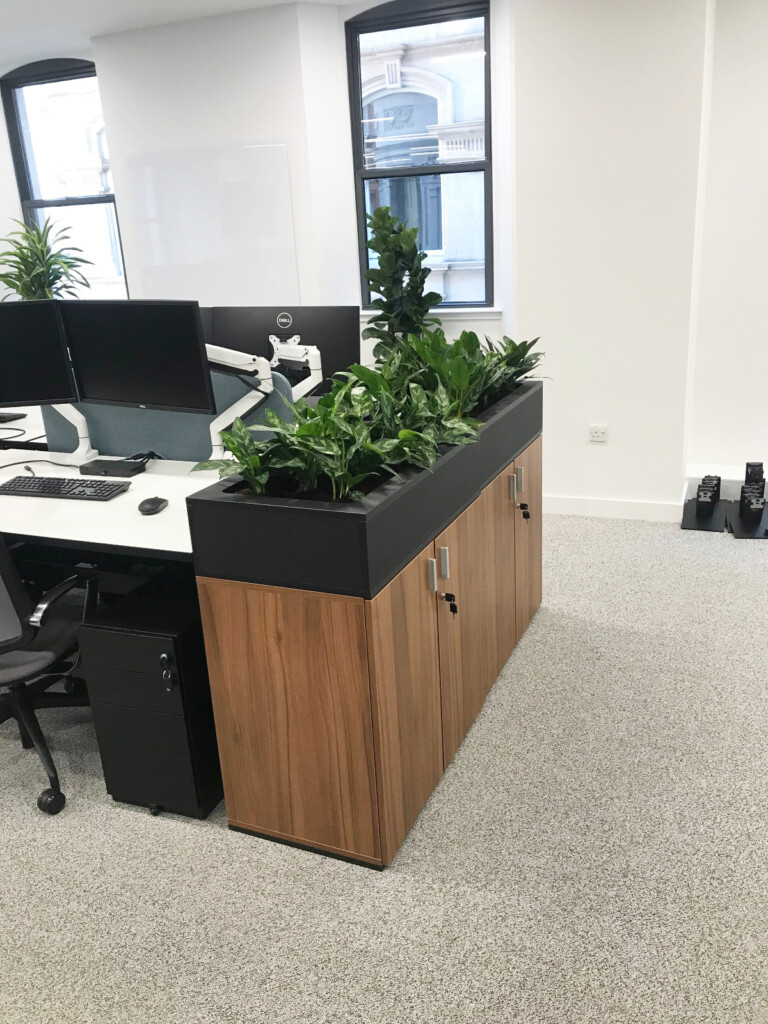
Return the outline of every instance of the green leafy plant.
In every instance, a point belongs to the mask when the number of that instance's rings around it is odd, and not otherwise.
[[[443,300],[439,293],[425,291],[427,278],[432,271],[423,265],[427,254],[419,249],[417,242],[418,228],[410,228],[391,213],[389,207],[379,207],[366,219],[371,233],[367,245],[378,257],[378,266],[368,270],[365,275],[372,291],[379,297],[372,299],[371,306],[375,311],[362,337],[380,339],[374,351],[377,359],[384,358],[409,334],[419,335],[425,328],[440,322],[429,316],[429,310]]]
[[[293,406],[294,418],[286,423],[270,410],[265,413],[265,423],[248,427],[238,419],[230,432],[222,432],[222,441],[235,459],[213,460],[196,465],[196,470],[215,469],[223,476],[239,473],[254,494],[264,493],[269,483],[270,492],[299,497],[326,494],[332,500],[351,500],[363,496],[359,486],[365,479],[395,472],[395,467],[406,463],[429,467],[437,457],[437,444],[431,436],[412,429],[399,429],[394,436],[387,436],[381,431],[372,432],[374,403],[370,391],[355,386],[357,382],[352,374],[345,380],[334,380],[331,391],[313,407],[302,399]],[[259,442],[252,435],[268,430],[274,437]]]
[[[373,436],[391,436],[404,429],[414,431],[431,440],[436,448],[441,445],[461,445],[473,442],[476,438],[478,423],[473,420],[456,417],[451,410],[451,400],[443,385],[439,381],[434,389],[428,393],[418,382],[408,382],[394,390],[390,381],[381,371],[354,364],[350,369],[351,374],[359,380],[372,396],[370,420],[370,428]]]
[[[70,238],[66,228],[54,232],[51,220],[47,219],[41,228],[35,224],[29,225],[19,221],[20,230],[14,231],[1,241],[10,247],[0,254],[0,268],[7,268],[0,272],[0,282],[25,300],[46,299],[76,294],[77,287],[91,287],[80,268],[92,262],[77,254],[82,250],[64,244]]]
[[[379,363],[379,370],[388,381],[393,393],[398,394],[418,384],[427,394],[445,394],[442,415],[461,418],[489,405],[537,367],[542,355],[530,351],[539,339],[517,343],[506,336],[500,344],[488,338],[484,347],[474,332],[464,332],[453,342],[448,342],[442,328],[420,334],[409,335]]]

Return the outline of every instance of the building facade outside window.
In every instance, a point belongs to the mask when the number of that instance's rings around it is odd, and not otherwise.
[[[0,85],[24,220],[41,226],[48,217],[55,228],[67,228],[70,236],[68,244],[80,248],[93,265],[82,268],[91,288],[81,290],[81,298],[126,298],[127,291],[106,134],[94,64],[77,60],[50,60],[27,65],[0,78]],[[5,224],[0,233],[7,234]]]
[[[367,250],[365,216],[379,206],[389,206],[396,216],[419,229],[420,246],[427,251],[431,289],[441,293],[447,305],[491,305],[493,300],[489,66],[488,61],[488,4],[427,1],[420,4],[397,1],[373,9],[347,22],[347,34],[362,274],[376,257]],[[366,305],[371,298],[363,276],[363,300]]]

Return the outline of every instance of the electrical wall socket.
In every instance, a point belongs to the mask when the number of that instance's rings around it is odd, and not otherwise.
[[[590,424],[589,429],[589,443],[607,443],[607,425],[603,424]]]

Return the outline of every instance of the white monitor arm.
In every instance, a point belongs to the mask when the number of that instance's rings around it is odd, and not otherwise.
[[[323,382],[321,353],[317,347],[301,344],[301,336],[297,334],[287,339],[271,334],[269,338],[273,351],[273,355],[270,365],[276,369],[282,368],[287,371],[289,376],[296,376],[298,371],[306,375],[292,385],[292,398],[294,402],[310,393]]]
[[[52,406],[61,416],[75,427],[77,434],[77,445],[73,452],[56,452],[53,460],[57,465],[68,466],[79,466],[98,457],[99,453],[92,445],[87,421],[84,415],[70,403]]]
[[[210,459],[222,459],[225,455],[220,433],[231,426],[235,419],[244,417],[264,401],[273,390],[271,368],[268,360],[251,354],[212,345],[206,345],[206,351],[209,364],[213,370],[242,378],[247,377],[254,389],[248,392],[215,418],[210,425],[210,433],[212,448]]]
[[[271,374],[272,369],[282,369],[294,377],[298,372],[307,374],[292,387],[292,398],[294,402],[310,393],[323,381],[320,351],[316,347],[301,345],[299,334],[285,341],[276,336],[270,336],[273,352],[271,361],[248,353],[206,344],[208,362],[213,370],[242,378],[253,378],[254,390],[246,394],[211,422],[210,429],[212,448],[211,459],[221,459],[225,455],[219,432],[230,426],[236,418],[245,416],[261,404],[274,389]]]

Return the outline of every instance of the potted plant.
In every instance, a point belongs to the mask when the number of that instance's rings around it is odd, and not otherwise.
[[[81,249],[64,244],[70,238],[67,229],[63,228],[55,232],[50,220],[46,219],[42,226],[15,221],[21,228],[12,232],[5,238],[0,240],[9,246],[7,250],[0,253],[0,282],[12,293],[17,293],[22,300],[34,300],[58,298],[77,295],[77,289],[91,287],[80,268],[92,262],[79,255]]]
[[[268,413],[265,426],[248,428],[238,422],[222,438],[233,458],[200,464],[199,469],[218,469],[224,479],[187,499],[196,565],[199,575],[372,597],[474,499],[480,491],[541,432],[542,384],[522,381],[538,364],[535,342],[482,342],[470,331],[450,343],[430,309],[441,297],[424,291],[428,273],[415,234],[383,208],[370,216],[371,246],[379,255],[379,265],[367,274],[379,296],[366,336],[378,338],[375,368],[354,365],[313,408],[301,400],[287,423]],[[275,434],[270,440],[258,440],[265,429]]]

